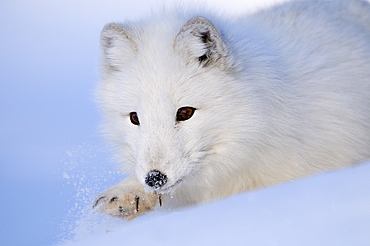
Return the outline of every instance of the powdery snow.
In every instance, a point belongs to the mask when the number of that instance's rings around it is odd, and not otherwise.
[[[179,245],[279,245],[316,245],[354,245],[361,246],[370,245],[370,162],[353,168],[320,175],[297,181],[243,194],[210,204],[178,211],[171,211],[155,212],[142,217],[132,222],[121,222],[115,221],[117,227],[113,228],[112,222],[100,223],[99,228],[95,228],[89,232],[85,231],[83,236],[77,234],[74,240],[60,244],[60,246],[123,245]],[[88,227],[91,221],[79,221],[79,227]]]

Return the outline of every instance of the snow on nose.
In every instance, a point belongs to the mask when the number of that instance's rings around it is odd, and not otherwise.
[[[149,186],[155,189],[158,189],[163,186],[167,183],[167,177],[166,175],[161,173],[161,172],[157,170],[153,170],[149,172],[145,178],[145,183]]]

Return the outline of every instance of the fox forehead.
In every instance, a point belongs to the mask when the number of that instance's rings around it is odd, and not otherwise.
[[[143,73],[132,75],[130,79],[131,81],[125,84],[126,91],[122,98],[125,102],[125,104],[131,105],[133,110],[150,110],[153,112],[157,110],[163,111],[170,110],[172,111],[185,106],[190,106],[196,108],[202,108],[207,106],[211,106],[221,99],[224,90],[220,89],[221,86],[215,86],[214,84],[217,80],[216,76],[207,78],[207,76],[196,71],[189,71],[188,67],[182,66],[166,73],[161,70],[152,70],[152,72]]]
[[[210,81],[202,73],[201,68],[195,68],[182,62],[180,55],[171,54],[166,57],[162,54],[155,59],[151,59],[151,55],[143,54],[130,64],[128,68],[124,68],[125,78],[121,86],[124,87],[125,94],[122,96],[126,103],[133,104],[139,107],[155,107],[159,106],[164,107],[196,106],[207,100],[207,93],[206,88],[210,86]]]

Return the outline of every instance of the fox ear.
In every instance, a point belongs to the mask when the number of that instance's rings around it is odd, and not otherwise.
[[[131,60],[135,56],[137,48],[136,44],[129,34],[129,32],[119,25],[111,23],[106,25],[103,29],[101,35],[102,60],[102,62],[105,69],[112,70],[119,70],[127,61]]]
[[[206,19],[202,17],[196,17],[191,19],[182,27],[180,31],[177,35],[175,39],[175,47],[180,50],[184,50],[192,59],[196,59],[198,62],[204,66],[208,66],[213,64],[223,63],[227,61],[225,59],[228,53],[227,47],[217,29]]]

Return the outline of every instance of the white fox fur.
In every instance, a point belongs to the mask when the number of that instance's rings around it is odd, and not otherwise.
[[[119,161],[123,164],[130,177],[99,195],[94,207],[99,211],[114,216],[130,219],[160,206],[175,207],[212,201],[239,193],[293,180],[324,171],[346,167],[370,159],[370,7],[367,2],[358,0],[338,1],[302,1],[287,3],[249,15],[236,18],[227,18],[198,11],[169,11],[141,21],[106,25],[102,33],[102,80],[99,87],[99,97],[105,117],[106,136],[115,144]],[[158,170],[168,178],[162,187],[151,187],[146,184],[145,178],[151,170]],[[182,107],[191,107],[195,109],[193,116],[185,121],[176,121],[177,110]],[[130,112],[136,112],[140,125],[135,125],[130,120]]]

